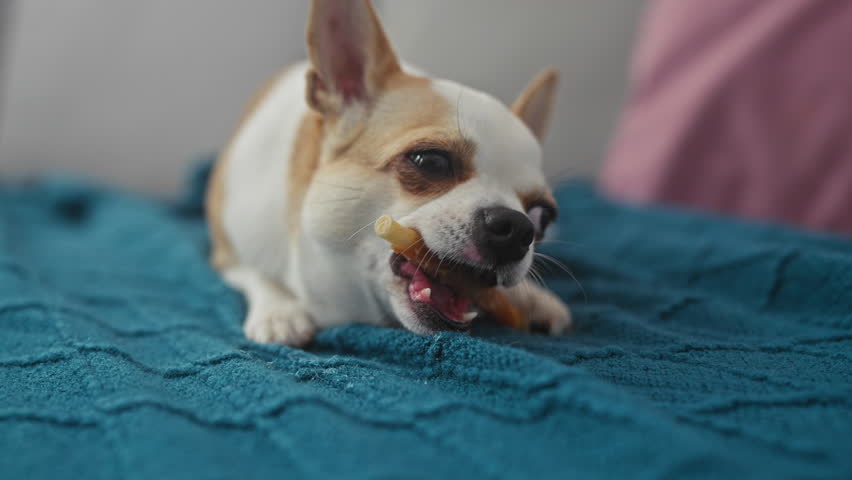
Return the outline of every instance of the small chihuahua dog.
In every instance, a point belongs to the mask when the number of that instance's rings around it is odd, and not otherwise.
[[[211,262],[229,285],[245,294],[249,306],[243,329],[249,340],[303,347],[321,329],[352,322],[392,325],[399,323],[417,334],[466,329],[477,314],[461,294],[429,277],[372,234],[372,222],[385,213],[419,232],[430,251],[460,271],[503,289],[510,301],[526,314],[533,326],[555,335],[564,332],[572,323],[568,308],[554,295],[526,279],[533,260],[534,245],[556,214],[556,206],[542,171],[541,140],[548,125],[558,78],[554,69],[536,76],[510,108],[487,94],[450,81],[431,78],[400,64],[368,0],[313,0],[307,32],[309,61],[286,69],[253,99],[234,137],[217,162],[207,190],[207,214],[212,240]]]

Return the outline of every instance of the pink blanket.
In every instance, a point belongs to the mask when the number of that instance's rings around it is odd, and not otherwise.
[[[601,185],[612,195],[628,201],[676,204],[848,233],[852,233],[852,0],[658,0],[651,2],[632,67],[629,98],[603,171]]]

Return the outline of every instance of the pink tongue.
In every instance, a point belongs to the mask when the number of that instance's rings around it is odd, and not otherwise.
[[[413,273],[412,279],[409,284],[409,294],[411,299],[416,302],[429,304],[451,320],[462,322],[464,321],[464,315],[468,310],[470,303],[468,299],[457,297],[451,290],[444,286],[435,283],[420,271],[416,269]],[[427,294],[423,289],[430,289],[432,294]]]

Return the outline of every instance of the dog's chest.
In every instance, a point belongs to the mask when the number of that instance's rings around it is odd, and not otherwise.
[[[317,322],[324,327],[346,323],[362,323],[381,324],[386,321],[385,312],[389,310],[373,289],[376,284],[375,277],[381,274],[379,269],[368,260],[372,256],[365,250],[355,249],[347,253],[324,249],[320,244],[311,242],[302,242],[296,259],[298,275],[290,279],[290,284]]]

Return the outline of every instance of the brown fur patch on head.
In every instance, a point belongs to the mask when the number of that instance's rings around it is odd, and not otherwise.
[[[408,147],[389,162],[386,168],[394,173],[404,192],[414,196],[423,197],[435,197],[447,192],[457,185],[470,179],[474,175],[473,158],[477,146],[468,140],[460,139],[444,139],[434,138],[427,141],[420,141]],[[447,153],[452,165],[453,177],[435,179],[427,176],[412,163],[408,153],[435,150]]]
[[[371,169],[391,173],[395,176],[403,193],[416,197],[433,197],[444,193],[474,176],[473,157],[478,146],[470,139],[465,137],[459,127],[452,107],[445,98],[433,90],[429,79],[399,73],[388,81],[386,92],[376,102],[358,135],[339,145],[337,151],[331,152],[331,161],[342,160],[358,162]],[[411,151],[438,150],[447,152],[452,159],[455,173],[453,179],[439,180],[427,178],[408,160],[407,155]]]

